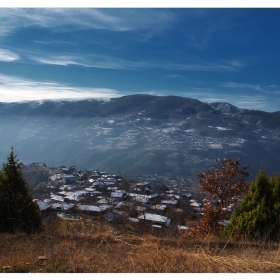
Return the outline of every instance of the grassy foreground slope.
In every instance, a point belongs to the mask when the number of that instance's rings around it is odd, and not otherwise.
[[[224,273],[243,272],[247,273],[256,272],[280,272],[280,249],[279,244],[267,244],[243,242],[236,243],[221,241],[213,237],[207,237],[203,239],[189,240],[171,237],[159,237],[148,234],[124,234],[118,235],[104,230],[97,224],[90,228],[83,226],[76,228],[76,233],[69,223],[61,222],[59,230],[47,227],[43,233],[30,235],[22,234],[0,234],[0,272],[12,272],[71,273],[138,273],[142,272],[155,273],[196,273],[203,272],[207,273],[216,272]],[[42,256],[46,258],[40,260]]]

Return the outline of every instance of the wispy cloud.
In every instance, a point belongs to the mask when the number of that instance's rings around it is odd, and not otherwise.
[[[169,74],[171,75],[167,75],[164,77],[171,78],[180,79],[184,79],[186,78],[182,75],[178,74]]]
[[[250,89],[260,91],[264,89],[260,86],[262,85],[255,85],[242,83],[226,82],[228,83],[224,83],[222,86],[230,88],[239,88]]]
[[[33,60],[38,62],[42,64],[58,65],[62,66],[77,65],[88,67],[90,67],[90,65],[81,61],[78,57],[61,55],[62,56],[57,56],[41,57],[31,56],[30,58]]]
[[[258,91],[263,93],[266,94],[266,93],[271,94],[279,94],[280,92],[280,86],[276,85],[254,84],[238,83],[232,82],[228,82],[221,85],[224,87],[231,88],[233,88],[231,89],[238,88],[248,90]]]
[[[178,69],[185,70],[204,71],[225,71],[230,72],[239,71],[243,68],[244,64],[240,62],[238,64],[237,61],[234,61],[234,62],[227,60],[220,60],[216,62],[206,62],[208,61],[193,63],[189,63],[179,66],[178,65]]]
[[[252,99],[252,95],[241,93],[226,95],[209,88],[190,88],[183,91],[167,91],[159,90],[136,92],[123,92],[107,88],[97,88],[73,87],[60,83],[45,81],[35,81],[13,76],[4,75],[0,73],[0,102],[15,102],[37,100],[77,99],[96,98],[103,99],[114,98],[130,94],[138,94],[140,93],[158,95],[173,95],[187,97],[197,99],[201,101],[209,103],[214,102],[226,102],[234,105],[240,108],[251,109],[255,109],[273,112],[274,111],[279,111],[280,103],[279,97],[278,99],[276,94],[272,99],[268,99],[266,95],[260,94],[256,95]]]
[[[45,28],[56,28],[51,31],[56,32],[86,29],[103,29],[121,32],[126,31],[134,31],[145,30],[151,33],[155,33],[170,27],[170,24],[176,20],[176,15],[172,10],[164,9],[80,9],[70,8],[62,9],[41,9],[35,8],[37,9],[1,9],[0,22],[0,35],[4,36],[12,33],[16,29],[32,26],[39,26]]]
[[[7,62],[14,62],[12,61],[18,60],[20,59],[19,55],[18,55],[15,53],[8,50],[2,49],[0,49],[0,61]]]
[[[73,99],[96,98],[109,98],[118,97],[122,94],[114,89],[100,88],[71,87],[63,84],[51,82],[41,82],[29,80],[14,76],[9,76],[0,74],[0,91],[1,93],[0,102],[16,102],[32,100],[42,100],[69,99]]]
[[[229,72],[240,71],[243,67],[243,63],[234,61],[234,62],[225,60],[216,62],[209,62],[205,61],[201,62],[183,62],[177,63],[171,60],[150,60],[140,59],[134,60],[128,59],[124,59],[108,55],[96,54],[82,54],[84,55],[77,54],[65,53],[60,55],[56,55],[49,53],[43,53],[36,55],[29,55],[29,59],[37,62],[43,64],[66,66],[74,65],[79,66],[95,68],[114,69],[125,69],[129,70],[148,69],[161,69],[173,71],[193,71],[216,72],[226,71]],[[184,76],[180,74],[166,76],[171,78],[178,77],[184,78]]]
[[[136,62],[105,55],[85,55],[73,54],[55,55],[51,55],[46,54],[42,55],[34,56],[32,54],[29,58],[32,60],[37,62],[41,64],[58,65],[63,66],[69,66],[73,65],[87,67],[92,68],[115,69],[135,69],[145,67],[145,63],[141,62]]]

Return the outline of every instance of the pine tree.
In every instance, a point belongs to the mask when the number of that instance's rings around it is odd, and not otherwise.
[[[225,235],[235,238],[245,238],[251,240],[263,238],[267,240],[274,240],[278,239],[279,233],[279,220],[280,200],[279,202],[280,194],[280,183],[279,176],[275,176],[270,179],[263,168],[262,166],[255,179],[250,186],[249,190],[242,201],[240,205],[236,207],[233,213],[229,224],[225,227],[224,231]]]
[[[39,206],[38,206],[29,193],[29,187],[27,181],[23,177],[21,167],[22,165],[14,154],[13,148],[12,147],[10,155],[7,159],[7,162],[3,164],[2,170],[0,173],[0,232],[18,232],[16,231],[31,233],[42,229]]]

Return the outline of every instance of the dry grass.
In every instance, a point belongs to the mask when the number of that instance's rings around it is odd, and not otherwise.
[[[235,272],[280,272],[280,247],[276,245],[264,245],[248,243],[224,243],[211,237],[203,240],[190,240],[171,238],[161,238],[149,235],[138,236],[134,235],[116,235],[111,232],[102,231],[100,225],[95,227],[96,232],[88,231],[81,234],[73,234],[68,230],[60,228],[59,233],[54,230],[35,235],[15,234],[0,234],[0,271],[5,272],[55,272],[117,273],[152,272],[159,273],[175,273],[224,272],[228,273]],[[39,260],[38,256],[45,256],[47,260]],[[83,226],[83,230],[89,229]]]

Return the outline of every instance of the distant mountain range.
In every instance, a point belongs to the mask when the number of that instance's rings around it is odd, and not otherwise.
[[[158,174],[170,174],[195,177],[197,172],[206,170],[214,165],[215,158],[240,158],[242,163],[248,163],[252,166],[249,171],[255,175],[262,164],[269,173],[275,172],[280,173],[280,111],[272,113],[238,108],[228,103],[204,103],[194,99],[172,96],[131,95],[107,100],[88,100],[29,102],[13,103],[0,103],[0,161],[4,162],[9,153],[9,147],[13,146],[21,161],[25,163],[44,162],[49,166],[74,165],[79,169],[98,169],[118,174],[120,168],[123,174],[129,173]]]

